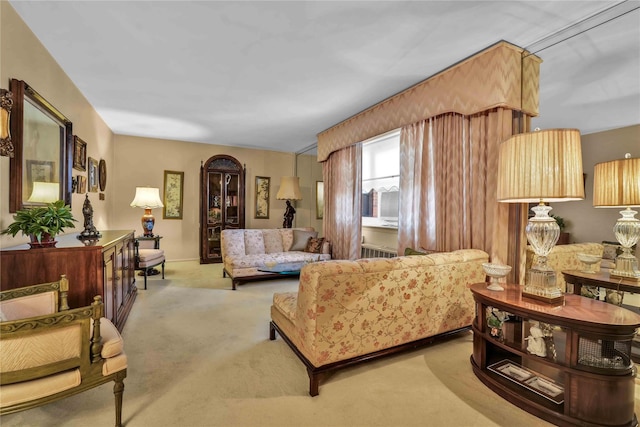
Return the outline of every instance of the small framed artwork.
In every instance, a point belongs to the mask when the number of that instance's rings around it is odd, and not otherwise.
[[[107,175],[106,162],[103,158],[99,162],[98,170],[99,176],[99,187],[100,191],[105,191],[107,179]]]
[[[316,219],[323,219],[324,203],[324,190],[323,181],[316,181]]]
[[[98,161],[90,157],[88,159],[88,184],[90,192],[98,192],[98,187],[99,185],[98,180],[99,178]]]
[[[270,186],[270,177],[266,177],[256,176],[256,185],[255,212],[255,219],[269,219],[269,208]]]
[[[85,142],[77,136],[74,135],[73,154],[73,168],[82,171],[86,171],[87,158],[86,151],[87,143]]]
[[[85,176],[78,175],[77,178],[76,192],[80,194],[85,194],[87,191],[87,180]]]
[[[183,219],[183,196],[184,176],[184,172],[165,170],[164,173],[164,182],[163,219]]]

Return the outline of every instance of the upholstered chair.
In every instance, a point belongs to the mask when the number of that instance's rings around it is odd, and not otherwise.
[[[29,286],[0,292],[0,414],[18,412],[59,400],[109,382],[114,381],[116,427],[121,425],[121,418],[124,383],[127,371],[127,358],[123,348],[123,339],[114,325],[103,316],[103,304],[100,296],[96,296],[90,306],[70,310],[67,304],[68,281],[64,274],[59,281]]]
[[[144,278],[144,289],[147,290],[147,276],[159,273],[153,267],[161,265],[162,273],[162,279],[165,279],[165,260],[164,251],[159,248],[159,239],[135,239],[135,270],[140,270]]]

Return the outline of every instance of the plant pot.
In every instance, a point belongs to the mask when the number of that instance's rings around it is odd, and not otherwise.
[[[30,245],[31,249],[38,248],[46,248],[55,247],[57,242],[54,237],[47,233],[43,233],[39,242],[36,235],[30,235]]]

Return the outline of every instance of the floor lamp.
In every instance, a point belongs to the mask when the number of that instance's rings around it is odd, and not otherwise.
[[[536,214],[529,219],[525,230],[528,241],[537,256],[534,265],[527,271],[523,295],[550,303],[563,302],[563,295],[556,283],[556,273],[547,264],[547,257],[555,245],[560,235],[560,229],[554,218],[548,215],[551,207],[544,203],[567,201],[584,199],[584,188],[580,132],[575,129],[552,129],[514,135],[501,144],[499,151],[497,195],[498,201],[512,203],[539,203],[531,210]]]
[[[624,208],[620,212],[621,216],[613,228],[616,238],[622,247],[622,253],[616,257],[615,267],[610,273],[610,277],[618,277],[640,281],[640,273],[637,259],[632,253],[632,248],[640,238],[640,221],[635,216],[637,212],[630,207],[640,207],[640,158],[632,158],[628,153],[624,159],[596,164],[594,168],[594,196],[593,203],[595,207],[609,207]]]

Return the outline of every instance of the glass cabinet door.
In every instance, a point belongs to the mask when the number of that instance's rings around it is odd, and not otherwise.
[[[238,174],[226,174],[226,207],[225,224],[229,226],[235,226],[236,229],[238,224],[238,205],[239,183],[239,178]]]
[[[222,231],[229,228],[236,229],[244,229],[244,190],[245,170],[241,163],[232,157],[225,155],[216,155],[201,164],[200,241],[200,263],[215,263],[222,262],[221,238]]]

